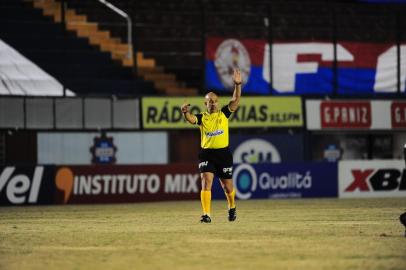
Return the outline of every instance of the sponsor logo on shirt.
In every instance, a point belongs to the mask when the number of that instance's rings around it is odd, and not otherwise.
[[[224,131],[222,130],[215,130],[217,131],[210,132],[206,132],[206,136],[208,137],[212,137],[220,135],[224,133]]]

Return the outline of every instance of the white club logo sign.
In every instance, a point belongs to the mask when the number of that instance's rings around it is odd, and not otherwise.
[[[263,139],[250,139],[245,141],[238,146],[235,150],[233,154],[233,158],[235,163],[252,163],[250,164],[259,163],[281,163],[281,157],[279,152],[277,148],[271,143]]]
[[[248,52],[244,46],[241,42],[235,39],[227,39],[220,44],[216,51],[215,55],[215,59],[214,63],[222,83],[226,88],[232,88],[234,85],[233,78],[232,80],[233,69],[238,68],[240,69],[242,75],[243,85],[246,84],[250,74],[251,61]]]

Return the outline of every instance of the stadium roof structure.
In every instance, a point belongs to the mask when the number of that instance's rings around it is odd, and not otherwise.
[[[60,96],[64,95],[64,86],[57,80],[21,54],[16,50],[0,39],[0,95],[20,95],[35,96]],[[70,96],[75,96],[73,91],[66,89],[65,95]]]

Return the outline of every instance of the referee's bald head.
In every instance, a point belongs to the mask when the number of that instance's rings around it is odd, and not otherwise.
[[[208,92],[207,91],[207,95],[206,93],[205,98],[206,100],[212,98],[218,98],[218,94],[212,91]]]
[[[218,109],[218,96],[216,93],[212,92],[208,92],[205,96],[205,102],[204,102],[206,106],[208,111],[211,113],[216,112]]]

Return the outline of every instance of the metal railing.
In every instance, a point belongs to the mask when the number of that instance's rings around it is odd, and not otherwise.
[[[132,31],[132,22],[131,18],[128,13],[127,13],[115,6],[109,2],[105,0],[97,0],[101,3],[119,15],[127,20],[127,35],[128,51],[127,58],[130,59],[133,57],[133,53]]]

